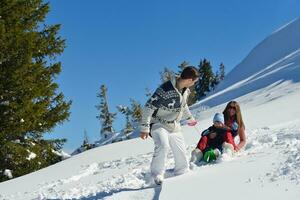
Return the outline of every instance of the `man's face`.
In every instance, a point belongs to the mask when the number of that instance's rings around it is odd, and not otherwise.
[[[196,79],[187,79],[187,87],[191,87],[200,79],[198,78]]]

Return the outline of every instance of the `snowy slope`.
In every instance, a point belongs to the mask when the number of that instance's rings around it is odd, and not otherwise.
[[[113,134],[112,137],[107,138],[103,138],[97,141],[95,141],[92,145],[91,143],[91,148],[99,147],[105,145],[117,142],[124,141],[130,139],[136,138],[139,137],[139,131],[140,130],[136,129],[135,130],[131,132],[126,135],[122,132],[124,131],[118,132]],[[71,154],[73,156],[83,152],[87,150],[82,146],[74,150]]]
[[[139,138],[104,146],[90,150],[37,172],[5,182],[0,184],[0,199],[123,199],[213,199],[270,199],[277,200],[281,199],[298,200],[300,196],[300,110],[299,104],[300,96],[300,43],[296,36],[300,34],[300,19],[297,19],[273,33],[250,52],[248,56],[234,69],[227,76],[223,83],[218,87],[216,92],[193,107],[193,112],[199,121],[197,128],[183,127],[184,134],[188,151],[188,156],[198,141],[200,134],[197,130],[202,130],[211,125],[213,113],[222,111],[228,101],[234,99],[240,102],[246,127],[247,143],[245,150],[230,158],[224,156],[215,164],[197,167],[185,175],[174,177],[171,169],[174,165],[173,157],[171,151],[168,156],[166,179],[162,187],[150,187],[149,168],[153,150],[153,140],[143,141]]]
[[[214,94],[201,102],[208,106],[215,106],[229,101],[233,98],[236,98],[249,93],[266,87],[274,83],[278,85],[286,81],[299,82],[300,78],[299,74],[300,70],[299,66],[300,62],[300,21],[299,19],[297,19],[278,30],[264,40],[256,46],[242,62],[238,65],[226,76],[224,81],[219,84]]]

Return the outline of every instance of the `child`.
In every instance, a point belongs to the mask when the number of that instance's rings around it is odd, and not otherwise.
[[[234,142],[230,140],[228,141],[227,142],[227,137],[230,133],[230,137],[231,135],[232,130],[229,130],[224,124],[224,118],[222,114],[218,113],[216,113],[213,119],[213,125],[207,129],[202,132],[201,136],[202,136],[198,143],[196,148],[192,152],[191,161],[189,162],[194,163],[201,161],[203,157],[204,161],[209,162],[213,160],[216,160],[223,150],[223,148],[229,149],[233,152],[235,146]]]

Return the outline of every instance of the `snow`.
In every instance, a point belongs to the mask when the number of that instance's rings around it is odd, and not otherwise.
[[[153,152],[153,142],[150,138],[144,141],[139,138],[111,144],[89,150],[49,167],[21,177],[0,183],[0,199],[13,199],[17,200],[38,199],[107,199],[198,199],[219,199],[240,198],[244,200],[261,199],[268,199],[279,200],[283,199],[298,200],[300,195],[300,109],[299,105],[300,93],[300,41],[297,37],[300,33],[300,20],[297,19],[271,35],[255,47],[245,59],[230,72],[215,92],[192,107],[192,111],[199,122],[196,127],[183,126],[183,131],[187,147],[187,157],[199,140],[201,131],[211,125],[214,113],[223,111],[228,101],[235,100],[240,103],[246,128],[247,144],[243,150],[233,156],[224,155],[214,163],[196,166],[190,172],[180,176],[174,176],[172,169],[174,165],[173,154],[169,152],[166,167],[165,181],[161,187],[154,187],[150,175],[149,168]]]
[[[71,157],[72,156],[67,153],[61,150],[59,151],[52,150],[52,152],[61,157],[63,161],[64,160],[67,159]]]
[[[17,139],[13,142],[19,144],[21,143],[20,139]]]
[[[124,131],[118,132],[116,132],[112,134],[110,132],[110,137],[104,138],[99,139],[101,140],[96,141],[92,144],[91,145],[92,148],[98,147],[109,144],[126,140],[139,137],[139,131],[137,130],[135,130],[127,134],[124,134]],[[83,147],[80,147],[76,149],[71,153],[72,156],[83,152],[87,150]]]
[[[30,160],[36,158],[36,154],[32,152],[31,152],[28,150],[27,150],[29,154],[27,158],[25,159]]]
[[[0,103],[0,105],[9,106],[10,102],[8,101],[4,101]],[[1,61],[0,63],[1,65]]]
[[[9,179],[13,178],[11,170],[7,169],[4,171],[4,175],[8,177]]]

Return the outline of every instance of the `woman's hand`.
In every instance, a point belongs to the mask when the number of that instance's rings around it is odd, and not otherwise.
[[[236,152],[240,151],[240,149],[237,145],[236,148],[233,150]]]

